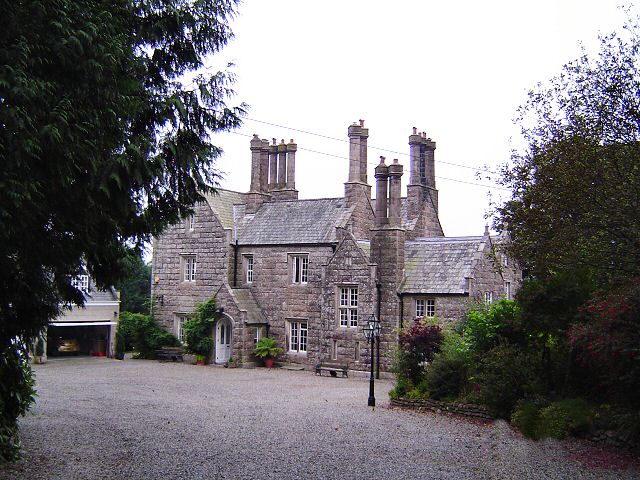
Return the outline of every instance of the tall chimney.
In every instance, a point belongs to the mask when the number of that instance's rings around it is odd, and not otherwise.
[[[278,155],[278,171],[277,188],[281,189],[285,188],[286,182],[287,169],[286,165],[287,161],[286,156],[287,150],[287,146],[284,142],[283,138],[280,143],[277,147]]]
[[[287,155],[287,159],[286,161],[287,165],[286,176],[287,174],[286,183],[286,188],[291,190],[295,189],[295,155],[297,150],[297,146],[292,138],[286,148]]]
[[[348,127],[348,134],[350,146],[349,155],[349,171],[348,182],[359,182],[361,179],[361,166],[360,162],[361,150],[361,128],[358,124],[354,124]]]
[[[395,227],[400,227],[402,223],[401,220],[401,177],[403,174],[403,166],[399,164],[397,159],[394,159],[392,164],[388,166],[389,184],[389,225]]]
[[[360,175],[359,180],[366,184],[367,182],[367,151],[368,129],[364,127],[364,120],[359,120],[360,134],[360,151],[359,155],[360,169]]]
[[[422,139],[421,135],[417,132],[417,128],[413,126],[413,133],[409,136],[410,154],[410,176],[409,185],[418,185],[421,183],[420,178],[420,147],[422,143]]]
[[[276,139],[272,138],[272,144],[269,148],[269,189],[270,191],[275,189],[277,185],[278,179],[277,173],[279,168],[277,166],[278,160],[277,156],[278,152],[278,147],[276,143]]]
[[[261,157],[262,142],[258,135],[254,134],[250,142],[251,158],[251,177],[250,192],[262,192]]]
[[[380,164],[375,168],[376,188],[376,202],[375,223],[377,227],[388,224],[387,206],[389,167],[385,166],[385,157],[381,156],[380,159]]]
[[[267,139],[263,139],[261,142],[260,157],[261,173],[261,192],[266,194],[269,190],[269,143]]]

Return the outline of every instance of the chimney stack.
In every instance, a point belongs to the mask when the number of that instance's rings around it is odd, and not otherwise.
[[[389,184],[389,225],[393,227],[399,227],[402,225],[401,218],[401,177],[403,174],[403,166],[399,164],[397,159],[394,159],[392,164],[388,166]]]
[[[262,142],[258,135],[254,134],[250,142],[251,158],[251,177],[250,192],[259,192],[263,191],[262,186],[262,173],[261,156]]]
[[[379,165],[375,167],[376,189],[376,201],[375,222],[377,228],[388,224],[387,207],[389,168],[385,163],[385,157],[381,156]]]
[[[267,139],[262,139],[261,142],[260,156],[261,172],[261,193],[268,193],[269,189],[269,143]]]
[[[359,179],[362,183],[367,184],[367,151],[368,129],[364,127],[364,120],[359,120],[360,134],[360,152],[359,156],[360,170],[360,177]]]
[[[277,185],[278,179],[277,173],[278,169],[278,160],[277,156],[278,152],[278,147],[276,143],[276,139],[272,138],[272,143],[269,148],[269,183],[268,187],[270,192],[275,189]]]
[[[280,143],[277,147],[278,157],[278,165],[277,188],[280,189],[284,189],[286,184],[286,177],[287,171],[286,164],[287,146],[284,142],[283,138]]]
[[[359,182],[361,178],[361,167],[360,163],[361,149],[361,127],[355,123],[348,127],[348,134],[350,147],[349,154],[349,171],[348,182]]]
[[[295,154],[297,150],[297,146],[292,138],[289,143],[286,150],[287,154],[287,158],[286,162],[287,166],[286,173],[286,189],[291,190],[295,190]]]

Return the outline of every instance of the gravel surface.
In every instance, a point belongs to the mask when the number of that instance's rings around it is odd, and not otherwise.
[[[511,430],[506,423],[484,424],[445,416],[388,408],[389,380],[376,382],[378,408],[367,408],[368,382],[362,379],[318,377],[307,371],[229,369],[137,360],[119,361],[95,358],[64,358],[35,367],[39,397],[32,413],[20,421],[24,449],[22,462],[13,466],[0,466],[0,478],[21,479],[356,479],[639,479],[639,471],[589,469],[571,458],[580,443],[551,441],[531,442]]]

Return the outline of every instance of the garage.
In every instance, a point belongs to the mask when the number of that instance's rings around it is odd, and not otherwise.
[[[74,307],[50,323],[47,329],[45,353],[47,357],[86,355],[97,356],[113,356],[115,345],[115,335],[119,316],[120,294],[113,288],[106,290],[93,289],[91,283],[86,281],[87,289],[85,293],[85,305],[81,307]]]

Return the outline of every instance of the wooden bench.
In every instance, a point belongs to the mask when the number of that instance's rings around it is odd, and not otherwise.
[[[333,377],[337,377],[340,372],[342,377],[348,377],[348,365],[343,365],[328,363],[322,363],[320,362],[315,365],[315,374],[322,376],[322,371],[327,372]]]
[[[183,351],[182,347],[163,347],[155,351],[156,358],[160,361],[170,361],[174,362],[183,360]]]

